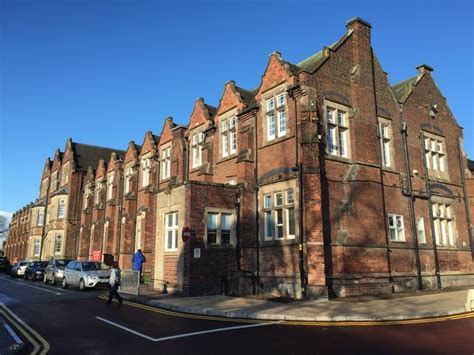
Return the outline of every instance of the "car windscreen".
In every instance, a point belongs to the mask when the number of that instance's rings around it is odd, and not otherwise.
[[[61,269],[64,269],[67,265],[68,264],[73,260],[56,260],[56,266]]]
[[[48,264],[48,262],[46,261],[41,261],[43,262],[39,262],[39,266],[43,268],[46,268]]]
[[[105,270],[109,269],[107,265],[103,263],[97,262],[83,262],[82,265],[83,271],[92,271]]]
[[[29,264],[26,262],[22,262],[18,265],[21,266],[25,266]]]

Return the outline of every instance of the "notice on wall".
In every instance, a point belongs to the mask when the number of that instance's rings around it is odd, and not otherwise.
[[[200,258],[201,254],[201,248],[194,248],[194,258]]]
[[[92,260],[95,261],[99,261],[99,262],[101,261],[101,257],[102,255],[101,250],[93,250],[92,253]]]

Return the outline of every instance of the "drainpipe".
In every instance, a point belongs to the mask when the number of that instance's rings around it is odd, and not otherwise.
[[[252,285],[252,294],[255,295],[256,293],[256,277],[254,272],[248,270],[242,269],[241,264],[241,258],[240,227],[240,217],[241,195],[240,188],[236,193],[235,197],[236,219],[236,247],[237,267],[239,272],[247,273],[251,275]]]
[[[80,254],[80,243],[81,231],[80,233],[81,227],[81,223],[80,223],[82,218],[80,217],[79,225],[79,229],[76,231],[77,235],[75,239],[75,256],[72,256],[77,260]],[[80,212],[82,217],[82,201],[83,199],[81,194],[78,198],[78,202],[76,206],[76,208],[78,204]],[[82,183],[83,185],[83,180],[84,174],[81,173],[79,176],[80,181],[79,186],[81,191],[83,188]]]
[[[461,140],[459,134],[457,137],[458,153],[458,158],[460,166],[463,188],[464,200],[466,212],[467,221],[468,225],[468,232],[471,250],[471,254],[473,259],[474,259],[474,249],[472,229],[470,212],[467,194],[465,177],[464,166],[464,161],[462,157],[462,155]]]
[[[403,104],[400,104],[400,121],[402,125],[401,130],[402,135],[404,152],[405,164],[407,180],[408,195],[410,218],[413,238],[414,244],[415,254],[417,273],[418,289],[423,291],[423,282],[421,273],[421,269],[419,251],[419,246],[415,215],[414,206],[414,196],[411,181],[411,170],[409,156],[408,151],[407,130],[407,126],[403,114]],[[426,166],[425,169],[426,172]]]
[[[41,242],[39,260],[42,261],[44,242],[46,237],[45,232],[46,234],[46,224],[48,219],[47,216],[48,207],[49,195],[50,186],[51,180],[48,181],[48,186],[46,192],[45,201],[45,205],[43,222],[41,238]]]
[[[307,292],[308,277],[305,266],[304,242],[305,244],[304,235],[305,234],[304,227],[304,207],[303,203],[304,199],[303,163],[299,161],[299,141],[298,130],[297,107],[296,98],[293,91],[301,87],[298,80],[294,85],[287,90],[288,94],[293,101],[294,113],[294,123],[295,145],[295,166],[291,169],[297,172],[297,176],[299,193],[298,201],[299,209],[298,207],[299,213],[299,243],[298,247],[299,251],[299,258],[300,280],[302,295],[303,299],[306,299],[308,295]]]
[[[183,146],[184,148],[184,160],[185,158],[184,167],[185,171],[184,184],[188,184],[189,182],[189,176],[190,172],[189,165],[189,150],[190,152],[189,146],[190,142],[189,141],[189,137],[185,136],[184,139],[185,142]]]
[[[432,195],[430,187],[427,167],[426,156],[424,153],[424,145],[425,139],[423,131],[421,133],[421,150],[423,157],[424,174],[425,188],[428,194],[429,208],[430,221],[432,238],[433,249],[435,262],[435,271],[437,279],[438,289],[441,289],[442,287],[440,272],[440,268],[436,240],[434,223],[432,207]]]
[[[254,122],[254,147],[255,151],[254,164],[254,182],[255,204],[255,227],[256,257],[256,284],[257,282],[256,294],[260,294],[260,244],[259,211],[259,193],[258,170],[258,133],[257,110],[253,110]]]

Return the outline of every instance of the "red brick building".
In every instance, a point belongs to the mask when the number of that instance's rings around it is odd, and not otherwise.
[[[71,187],[68,193],[83,194],[71,204],[74,217],[77,249],[65,247],[66,256],[91,258],[94,250],[115,256],[123,268],[131,267],[131,254],[140,247],[148,258],[143,271],[154,287],[189,295],[228,293],[241,294],[257,293],[299,297],[349,296],[363,294],[387,294],[419,289],[425,290],[474,284],[474,251],[471,216],[474,212],[474,175],[462,147],[463,133],[433,79],[433,69],[426,65],[417,66],[417,75],[392,87],[371,46],[371,25],[355,17],[347,22],[347,32],[336,42],[297,64],[288,63],[278,52],[272,53],[258,87],[252,90],[241,89],[232,80],[226,83],[217,108],[206,104],[202,98],[197,99],[187,126],[175,124],[171,118],[166,119],[159,137],[147,132],[141,147],[130,141],[126,152],[101,148],[101,153],[85,150],[82,159],[90,155],[89,164],[80,163],[81,188]],[[52,179],[71,160],[74,144],[68,142],[64,154],[58,151],[52,163],[47,162],[43,179]],[[50,199],[62,199],[64,192],[60,187],[49,193]],[[41,199],[35,205],[41,207]]]

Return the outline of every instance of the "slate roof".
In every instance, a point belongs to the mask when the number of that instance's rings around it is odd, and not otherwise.
[[[213,106],[206,104],[204,104],[206,107],[209,113],[210,117],[212,117],[216,114],[217,110],[217,108]]]
[[[391,86],[392,91],[395,97],[399,103],[403,103],[408,97],[412,91],[413,87],[413,84],[417,81],[418,77],[419,76],[415,76],[415,77],[410,78]]]
[[[72,149],[74,153],[76,164],[76,170],[86,171],[90,165],[94,170],[98,165],[99,160],[102,159],[106,162],[108,162],[110,158],[112,152],[115,152],[119,158],[124,157],[126,153],[125,151],[115,149],[111,148],[102,147],[72,142]]]
[[[469,159],[467,159],[468,163],[468,167],[470,171],[474,172],[474,161]]]
[[[315,71],[323,61],[325,57],[324,56],[324,49],[323,49],[313,55],[298,63],[296,66],[307,72],[311,73]],[[337,41],[328,46],[329,49],[336,50],[351,34],[351,32],[347,33]]]
[[[256,89],[250,91],[236,86],[236,89],[239,93],[245,103],[246,103],[248,109],[249,108],[257,107],[257,103],[255,99]]]

